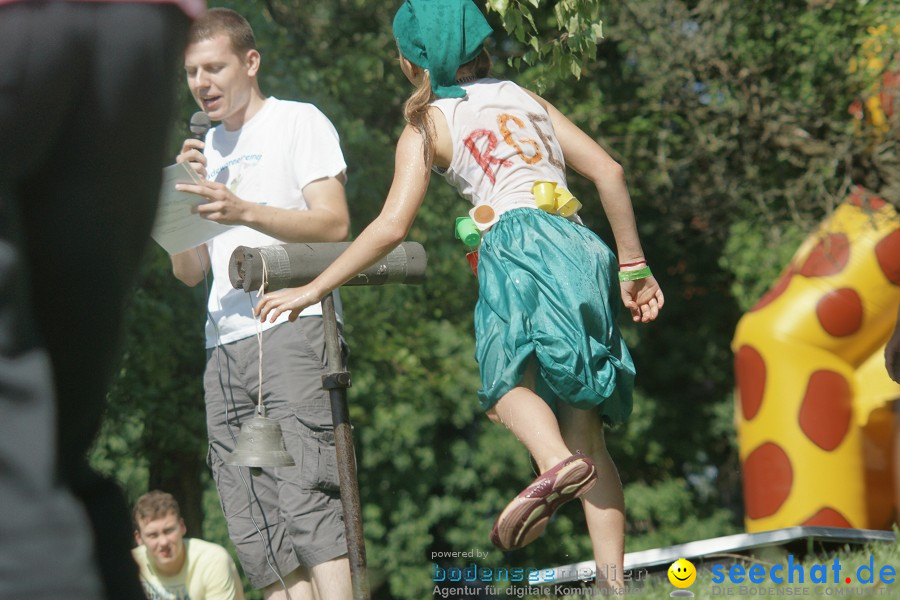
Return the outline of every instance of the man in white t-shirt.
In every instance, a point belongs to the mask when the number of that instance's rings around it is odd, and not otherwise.
[[[243,600],[244,596],[239,576],[233,560],[224,547],[199,539],[185,538],[186,528],[177,502],[172,495],[158,490],[143,495],[136,504],[133,513],[135,525],[134,537],[138,544],[131,552],[139,567],[141,580],[148,600]]]
[[[206,332],[207,365],[204,383],[210,448],[208,456],[232,538],[244,570],[254,587],[264,590],[267,600],[284,598],[340,600],[352,596],[336,465],[333,427],[328,392],[322,389],[321,375],[326,372],[321,306],[313,306],[294,322],[257,323],[252,312],[256,297],[231,287],[228,274],[229,257],[238,245],[254,247],[289,242],[338,242],[348,237],[349,219],[344,189],[345,166],[336,131],[326,117],[312,105],[264,97],[256,80],[261,60],[249,23],[229,9],[212,9],[194,23],[184,59],[188,85],[196,102],[218,125],[202,140],[186,139],[177,160],[188,163],[207,181],[178,188],[202,196],[208,201],[197,208],[201,217],[235,227],[198,247],[172,257],[174,275],[189,286],[207,281],[207,271],[212,271]],[[242,424],[254,416],[260,389],[268,417],[278,420],[296,467],[265,468],[258,474],[224,464]],[[260,346],[264,354],[263,379],[259,382]]]

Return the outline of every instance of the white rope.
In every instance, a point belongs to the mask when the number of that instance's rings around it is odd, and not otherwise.
[[[263,415],[262,393],[263,371],[263,357],[262,330],[259,316],[254,316],[254,321],[257,333],[258,343],[259,362],[258,369],[258,393],[257,414]],[[264,294],[267,286],[268,274],[265,257],[261,252],[260,257],[262,261],[262,268],[263,272],[261,285],[257,295],[257,300]]]

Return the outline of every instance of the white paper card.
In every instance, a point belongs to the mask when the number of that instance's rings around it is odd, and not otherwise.
[[[203,196],[175,190],[176,183],[202,183],[201,179],[187,163],[177,163],[163,169],[163,179],[156,218],[151,235],[154,240],[170,254],[176,254],[200,245],[231,228],[205,219],[194,212],[193,208],[207,201]]]

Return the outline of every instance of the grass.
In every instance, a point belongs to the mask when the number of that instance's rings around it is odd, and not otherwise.
[[[767,549],[754,556],[726,555],[708,558],[704,563],[693,562],[698,569],[696,581],[688,588],[697,599],[718,598],[783,598],[792,597],[821,598],[900,598],[900,544],[875,543],[862,548],[846,546],[836,552],[809,556],[792,564],[800,564],[803,575],[803,583],[799,583],[798,570],[794,570],[793,583],[788,583],[786,569],[776,570],[776,577],[783,576],[785,583],[779,584],[772,582],[769,576],[771,568],[776,565],[788,565],[788,556],[783,550]],[[663,572],[653,574],[644,581],[642,587],[633,590],[625,597],[659,600],[668,599],[675,589]],[[521,596],[532,600],[549,599],[581,600],[585,598],[608,598],[597,591],[586,589],[567,595],[555,595],[556,590],[550,585],[548,592]],[[743,583],[729,581],[729,569],[740,564],[743,572]],[[761,583],[750,582],[746,575],[755,567],[753,573],[757,581],[764,578]],[[839,583],[834,583],[835,574],[834,569],[836,559],[839,566]],[[872,583],[859,583],[859,574],[864,578],[872,577]],[[880,581],[879,572],[888,580],[893,576],[893,582]],[[823,576],[827,582],[819,583],[813,582],[812,577],[822,582]],[[735,569],[735,579],[739,578],[740,569]],[[872,574],[869,570],[870,560],[874,568]],[[846,577],[851,577],[851,583],[846,583]],[[720,569],[712,570],[716,565],[720,565]]]

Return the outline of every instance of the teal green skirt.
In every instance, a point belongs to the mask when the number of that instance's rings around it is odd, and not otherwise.
[[[475,310],[476,356],[481,374],[482,388],[478,393],[481,406],[487,410],[513,388],[519,386],[529,364],[535,362],[535,391],[556,412],[560,400],[580,409],[597,408],[605,421],[614,424],[625,422],[631,412],[635,367],[616,322],[620,297],[613,252],[588,228],[537,209],[521,208],[506,212],[484,237],[480,248],[478,265],[479,295]]]

